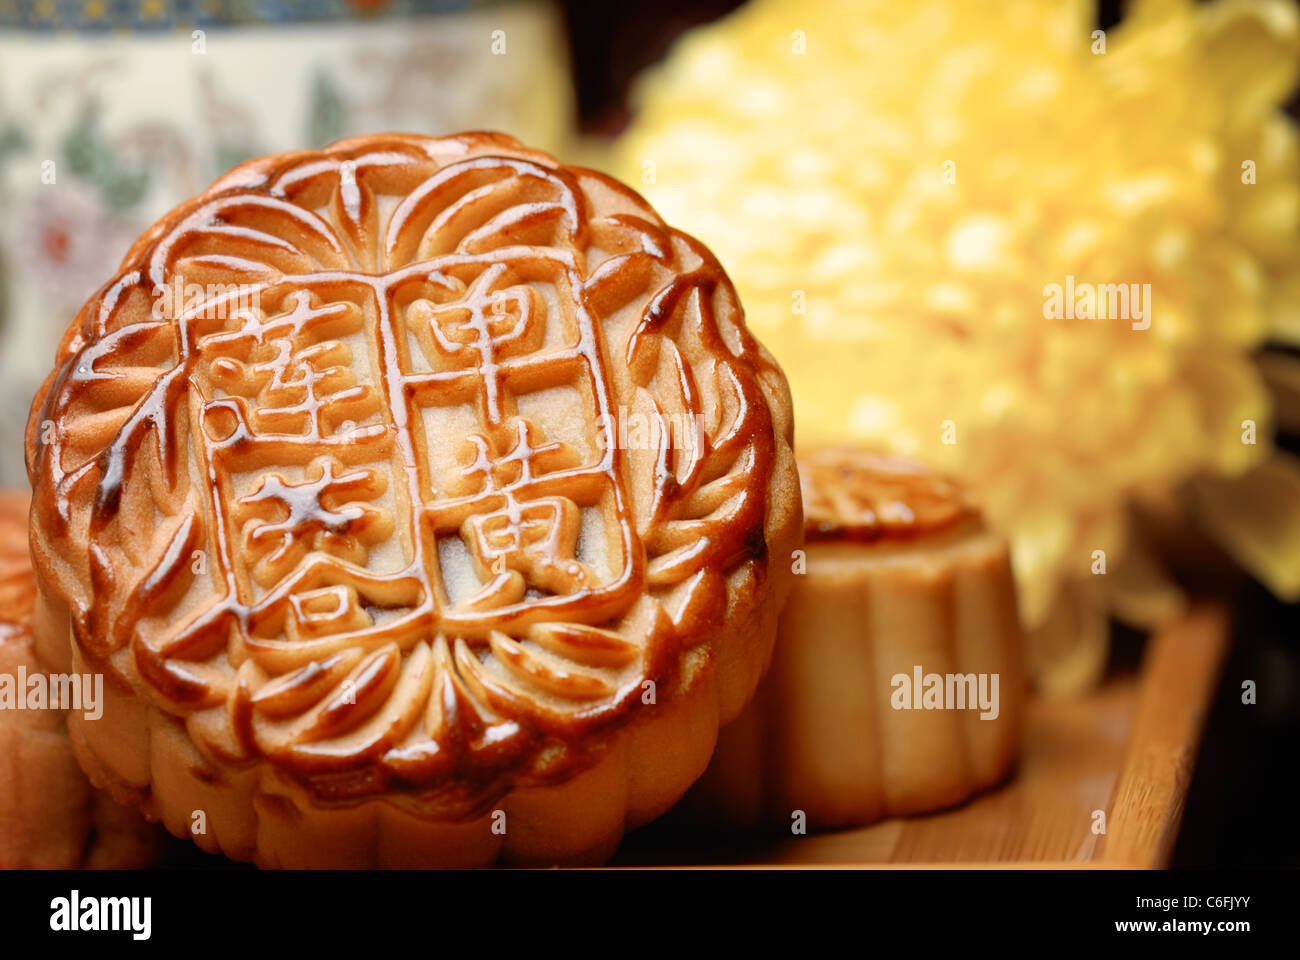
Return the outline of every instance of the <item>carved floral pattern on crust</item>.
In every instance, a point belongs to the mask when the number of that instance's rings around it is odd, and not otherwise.
[[[785,394],[782,377],[745,329],[733,289],[707,250],[662,223],[637,195],[595,173],[567,168],[498,135],[365,138],[243,165],[144,234],[124,260],[121,272],[80,311],[29,426],[29,467],[37,493],[38,560],[46,586],[68,603],[81,650],[187,724],[209,754],[236,763],[264,756],[327,799],[399,790],[441,807],[482,801],[513,776],[552,777],[581,762],[603,728],[626,719],[650,681],[670,680],[683,652],[720,623],[732,598],[762,585],[767,488],[775,442],[768,400]],[[703,418],[702,442],[675,448],[665,427],[651,449],[620,449],[595,427],[633,411],[661,422],[683,413]],[[158,318],[157,290],[204,290]]]

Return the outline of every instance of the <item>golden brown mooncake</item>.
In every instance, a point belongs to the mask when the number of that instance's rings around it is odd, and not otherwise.
[[[855,450],[827,448],[799,458],[807,536],[805,573],[798,577],[782,616],[771,666],[754,699],[737,721],[722,730],[711,766],[682,804],[687,817],[746,829],[761,825],[831,829],[862,825],[884,816],[928,811],[955,804],[1006,777],[1017,756],[1024,697],[1020,628],[1006,546],[988,532],[955,487],[914,463]]]
[[[29,868],[67,869],[81,867],[120,869],[147,866],[158,857],[163,848],[157,829],[147,824],[137,811],[119,805],[103,792],[93,789],[76,762],[67,733],[64,711],[49,708],[48,692],[36,708],[20,708],[6,699],[0,713],[0,869]],[[0,682],[11,685],[6,693],[26,698],[29,688],[25,680],[46,673],[35,655],[30,621],[37,594],[28,547],[28,495],[0,491]]]
[[[766,666],[802,528],[788,389],[781,371],[748,331],[732,284],[704,246],[664,224],[637,194],[601,174],[569,167],[498,134],[469,134],[438,139],[393,134],[344,140],[324,150],[267,157],[241,165],[147,231],[71,326],[28,424],[28,467],[34,490],[33,547],[41,591],[41,645],[65,663],[107,673],[104,718],[70,724],[80,759],[94,780],[207,850],[269,866],[434,866],[601,861],[627,830],[666,811],[706,767],[719,726],[739,714]]]

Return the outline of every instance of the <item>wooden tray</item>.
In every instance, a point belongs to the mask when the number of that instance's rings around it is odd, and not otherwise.
[[[1138,673],[1111,677],[1097,692],[1078,700],[1033,703],[1028,711],[1024,750],[1019,768],[1010,782],[957,808],[932,815],[891,819],[857,830],[764,840],[731,838],[719,846],[717,836],[693,835],[673,825],[654,825],[629,837],[614,866],[902,866],[1161,867],[1167,865],[1174,845],[1206,715],[1216,689],[1229,634],[1229,617],[1222,606],[1201,605],[1150,637]],[[1096,811],[1105,812],[1105,834],[1093,834]]]

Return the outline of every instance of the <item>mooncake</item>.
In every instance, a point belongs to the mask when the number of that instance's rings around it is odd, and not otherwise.
[[[719,727],[743,709],[766,666],[803,532],[788,389],[779,367],[747,330],[735,291],[715,258],[697,241],[665,225],[635,192],[599,173],[568,166],[499,134],[370,136],[244,163],[147,230],[71,325],[29,421],[27,452],[34,499],[32,544],[40,588],[39,643],[50,659],[107,675],[103,718],[69,723],[80,761],[94,781],[205,849],[273,868],[600,863],[625,832],[670,808],[706,767]]]
[[[84,867],[121,869],[146,866],[158,860],[165,848],[157,829],[147,824],[137,811],[117,805],[108,795],[93,789],[76,762],[67,733],[65,710],[60,708],[68,686],[50,683],[48,672],[36,656],[30,621],[37,594],[28,548],[28,495],[0,490],[0,869],[29,868],[68,869]],[[93,693],[76,705],[93,712],[96,707]]]
[[[862,825],[885,816],[929,811],[956,804],[1005,778],[1016,760],[1025,692],[1021,637],[1007,547],[987,530],[956,488],[918,464],[851,448],[823,448],[799,458],[807,538],[805,562],[782,615],[772,665],[751,705],[723,732],[708,771],[683,802],[683,814],[690,819],[739,828],[833,829]]]

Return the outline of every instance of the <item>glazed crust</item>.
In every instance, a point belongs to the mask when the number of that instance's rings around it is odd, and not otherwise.
[[[711,766],[683,801],[682,813],[687,819],[734,828],[773,827],[786,830],[801,822],[816,830],[860,826],[885,816],[925,812],[958,803],[1005,778],[1016,761],[1025,696],[1021,638],[1006,544],[988,533],[955,488],[916,465],[852,450],[827,449],[800,460],[808,528],[806,573],[797,579],[782,617],[772,667],[742,717],[722,731]],[[917,665],[927,674],[998,674],[999,713],[991,720],[972,710],[894,710],[892,678],[899,673],[911,677]]]
[[[134,809],[119,806],[103,793],[93,789],[76,762],[62,711],[52,710],[5,710],[0,710],[0,854],[0,869],[28,868],[67,869],[82,867],[120,869],[146,866],[156,860],[163,849],[157,829],[149,826]],[[27,545],[28,495],[0,491],[0,675],[32,677],[46,669],[36,656],[30,623],[36,592]]]
[[[497,134],[470,134],[437,140],[391,134],[245,163],[146,232],[73,325],[28,424],[28,466],[35,493],[32,544],[41,586],[40,637],[50,656],[104,670],[111,692],[102,722],[72,722],[73,739],[91,778],[206,848],[271,865],[397,865],[600,860],[627,829],[663,812],[704,768],[719,724],[739,714],[766,665],[802,528],[788,390],[778,367],[747,331],[733,288],[707,249],[664,224],[634,192],[594,172],[568,167]],[[207,834],[191,831],[195,811],[204,811]]]
[[[856,448],[825,447],[806,452],[798,459],[807,540],[900,543],[916,538],[933,535],[976,516],[954,483],[936,475],[921,463]]]

